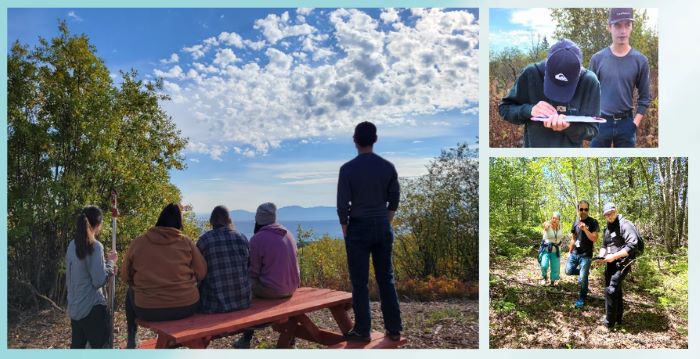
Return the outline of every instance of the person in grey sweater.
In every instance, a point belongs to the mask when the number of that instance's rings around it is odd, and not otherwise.
[[[608,30],[612,38],[612,44],[593,55],[590,61],[589,69],[594,72],[600,81],[601,91],[601,116],[608,121],[599,126],[599,134],[591,141],[591,147],[634,147],[636,143],[636,132],[642,120],[651,101],[648,59],[629,44],[633,26],[633,8],[614,8],[609,10]],[[635,87],[639,93],[635,110],[633,100]]]
[[[102,212],[98,207],[90,206],[83,209],[77,219],[75,239],[69,243],[65,257],[68,312],[71,322],[71,329],[72,335],[71,348],[85,348],[89,342],[90,348],[104,348],[108,341],[110,331],[108,314],[105,297],[102,288],[110,277],[115,274],[117,255],[116,251],[110,251],[105,262],[103,245],[95,239],[102,229]]]

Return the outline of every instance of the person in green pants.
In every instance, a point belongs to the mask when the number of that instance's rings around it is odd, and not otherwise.
[[[544,285],[550,284],[556,286],[560,278],[560,246],[562,241],[566,235],[561,226],[561,214],[558,212],[554,212],[550,220],[543,223],[543,236],[538,257],[538,261],[540,265],[542,276],[541,284]],[[551,274],[547,275],[551,268]]]

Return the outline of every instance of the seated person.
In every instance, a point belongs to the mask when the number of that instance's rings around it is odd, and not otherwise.
[[[207,265],[202,255],[193,242],[182,233],[183,226],[182,209],[180,205],[172,203],[164,208],[157,221],[156,225],[130,243],[123,264],[123,269],[120,273],[122,280],[129,284],[127,292],[125,306],[128,334],[127,348],[136,348],[137,318],[149,321],[177,320],[190,316],[196,312],[199,306],[199,293],[196,282],[206,277]]]
[[[248,308],[251,302],[251,290],[249,278],[249,244],[247,238],[235,229],[228,210],[225,206],[216,206],[212,212],[210,218],[210,223],[213,229],[207,232],[200,237],[196,244],[207,263],[207,274],[199,285],[200,295],[200,313],[213,313],[230,312],[236,310]]]
[[[254,234],[250,241],[250,273],[253,294],[260,298],[283,298],[291,296],[299,286],[300,282],[299,268],[297,260],[297,249],[295,240],[291,233],[283,226],[276,222],[276,206],[272,203],[263,203],[256,210]],[[233,345],[237,348],[249,348],[253,335],[253,330],[247,330],[241,338]]]

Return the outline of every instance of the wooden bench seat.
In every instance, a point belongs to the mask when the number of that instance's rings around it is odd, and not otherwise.
[[[351,342],[345,341],[329,346],[329,349],[393,349],[403,345],[407,342],[406,338],[402,337],[397,341],[391,340],[390,338],[386,337],[384,333],[377,332],[373,332],[370,334],[371,340],[370,342],[357,342],[353,341]]]
[[[288,347],[294,337],[310,340],[326,345],[333,345],[343,341],[342,334],[350,330],[352,324],[346,312],[351,307],[352,297],[351,293],[327,289],[309,288],[299,288],[292,297],[281,299],[254,299],[250,308],[229,313],[207,314],[198,314],[179,320],[158,322],[138,321],[139,325],[155,331],[158,336],[154,344],[148,340],[141,343],[140,347],[169,348],[183,346],[194,348],[206,348],[211,340],[239,333],[248,328],[264,324],[272,324],[274,329],[280,332],[278,347]],[[329,308],[341,331],[341,334],[317,328],[305,314],[327,308]]]

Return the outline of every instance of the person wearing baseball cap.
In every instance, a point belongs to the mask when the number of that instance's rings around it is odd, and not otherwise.
[[[641,241],[636,227],[628,220],[618,213],[615,203],[606,203],[603,210],[607,225],[604,231],[604,240],[598,256],[606,263],[605,276],[605,303],[606,313],[603,321],[605,326],[610,330],[614,329],[615,325],[621,326],[623,313],[623,298],[622,281],[631,269],[631,264],[640,246]]]
[[[567,122],[565,117],[571,115],[586,116],[598,116],[600,112],[600,88],[598,80],[594,74],[582,67],[582,54],[577,44],[568,39],[561,39],[550,47],[546,60],[526,66],[507,95],[499,104],[499,114],[504,120],[517,125],[524,125],[524,147],[582,147],[583,141],[592,139],[599,131],[596,123]],[[532,121],[533,117],[547,117],[545,121]]]
[[[589,67],[599,79],[601,87],[601,114],[607,121],[599,126],[599,134],[591,141],[591,147],[634,147],[636,143],[636,133],[639,126],[651,101],[648,59],[637,50],[631,47],[630,40],[634,21],[632,8],[611,8],[609,12],[607,29],[612,39],[612,44],[596,53],[591,58]],[[635,107],[634,100],[634,91],[636,87],[639,95]]]

